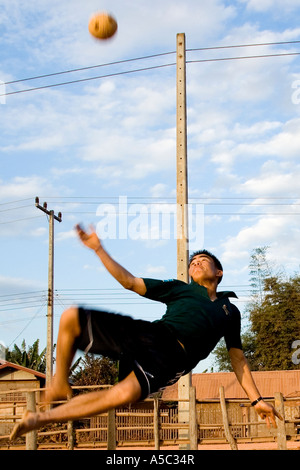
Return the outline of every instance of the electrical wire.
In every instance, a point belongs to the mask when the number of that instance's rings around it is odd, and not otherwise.
[[[172,63],[170,64],[166,64],[148,67],[138,69],[119,72],[112,73],[104,75],[93,77],[79,79],[53,84],[46,85],[10,92],[0,95],[0,96],[6,96],[24,93],[45,89],[63,86],[78,83],[102,79],[103,78],[108,78],[117,76],[130,74],[139,72],[153,70],[155,69],[168,67],[176,65],[176,63]]]
[[[137,61],[161,57],[163,56],[176,54],[176,51],[170,51],[172,52],[167,52],[127,59],[101,64],[94,65],[57,72],[20,79],[4,82],[3,85],[15,84],[22,82],[45,78],[66,74],[78,72],[115,65]],[[296,40],[294,41],[270,42],[264,43],[244,44],[221,46],[204,47],[196,48],[186,49],[186,52],[207,51],[215,50],[232,49],[238,48],[259,47],[267,46],[299,44],[300,40]]]
[[[177,53],[173,51],[174,52],[169,52],[140,57],[138,58],[134,58],[121,60],[108,63],[89,66],[73,69],[47,74],[31,77],[9,81],[2,84],[6,85],[13,84],[28,81],[45,78],[66,74],[95,69],[96,68],[100,68],[115,65],[119,65],[125,63],[142,60],[151,58],[155,58]]]
[[[57,206],[78,204],[82,206],[89,205],[93,206],[103,203],[112,205],[128,203],[143,204],[148,205],[153,204],[158,206],[161,205],[168,205],[166,206],[176,205],[176,197],[167,197],[135,196],[131,197],[123,196],[76,196],[72,197],[64,196],[45,196],[41,199],[53,200]],[[253,197],[197,197],[189,198],[188,204],[203,202],[202,203],[206,206],[247,206],[251,207],[268,206],[282,206],[291,207],[300,206],[300,202],[293,202],[299,200],[300,196],[296,196],[290,197],[263,197],[259,196]],[[12,211],[23,208],[29,208],[34,206],[31,204],[2,209],[0,209],[0,213]],[[20,201],[12,201],[9,204],[14,204]],[[2,203],[0,206],[5,204],[9,203]],[[33,202],[34,198],[31,199]]]
[[[206,197],[192,198],[188,201],[191,208],[193,204],[202,204],[206,210],[203,216],[249,216],[254,217],[263,216],[299,216],[300,212],[292,212],[290,208],[298,208],[300,206],[299,197],[287,198],[289,197],[248,197],[214,198]],[[116,216],[124,215],[133,216],[137,214],[132,214],[122,208],[122,213],[118,209],[118,203],[120,203],[120,197],[115,196],[99,196],[87,197],[83,196],[69,197],[44,197],[49,201],[54,201],[66,215],[95,215],[95,209],[73,210],[64,209],[63,206],[71,205],[75,203],[80,206],[98,206],[102,203],[112,205],[116,208],[112,211],[105,210],[105,215],[113,214]],[[126,204],[136,203],[155,206],[158,210],[151,208],[151,215],[170,215],[170,211],[164,209],[164,207],[173,207],[176,203],[176,198],[168,197],[164,198],[152,197],[126,197]],[[25,200],[17,200],[6,203],[1,203],[0,213],[6,213],[20,209],[34,207],[31,205],[25,205],[13,207],[6,206],[19,203]],[[40,215],[32,216],[0,221],[0,225],[16,223],[44,217],[44,213]],[[240,207],[248,210],[224,211],[224,209],[230,207]],[[263,210],[260,212],[251,212],[250,209],[259,207]],[[269,212],[263,209],[269,207],[273,207],[276,211]],[[212,210],[213,207],[220,207],[223,211]],[[284,209],[277,212],[277,208]],[[290,207],[289,211],[283,210]],[[158,209],[162,206],[162,210]]]
[[[15,343],[15,342],[28,327],[39,315],[39,314],[44,307],[46,305],[44,304],[40,306],[40,307],[35,314],[31,317],[29,321],[19,333],[10,344],[9,343],[8,350],[11,346],[11,345]]]
[[[94,77],[83,78],[70,81],[44,85],[0,94],[0,96],[5,96],[23,93],[50,88],[62,86],[105,78],[128,74],[168,67],[176,65],[176,63],[171,63],[167,64],[157,65],[133,70],[129,70],[102,75]],[[48,78],[59,75],[89,70],[97,68],[115,65],[152,58],[156,58],[177,53],[175,52],[168,52],[119,61],[80,68],[31,77],[5,82],[2,85],[14,84],[37,79]],[[300,55],[300,52],[289,52],[285,53],[278,53],[259,55],[234,57],[216,58],[210,59],[188,60],[186,64],[237,60],[254,59],[275,57],[288,56],[295,56]],[[280,42],[266,43],[225,46],[219,46],[202,48],[188,49],[186,52],[205,51],[240,48],[269,46],[298,44],[300,41],[287,41],[285,42]]]
[[[32,201],[33,199],[31,196],[30,198],[26,198],[18,200],[13,201],[5,202],[0,203],[0,206],[11,204],[20,203],[18,202]]]
[[[274,42],[260,43],[240,44],[236,45],[220,46],[207,47],[203,48],[187,49],[187,52],[200,51],[216,50],[221,49],[228,49],[254,47],[270,46],[299,44],[300,40],[296,40],[294,41],[288,41]]]
[[[0,225],[4,225],[13,223],[25,221],[35,219],[44,217],[44,215],[40,215],[38,216],[28,217],[17,219],[1,222],[0,221]]]
[[[212,62],[225,61],[237,60],[254,59],[258,59],[275,57],[292,56],[299,56],[300,52],[296,52],[292,53],[286,53],[268,54],[260,55],[246,56],[230,57],[220,58],[210,59],[206,59],[192,60],[186,61],[187,64],[198,63]]]

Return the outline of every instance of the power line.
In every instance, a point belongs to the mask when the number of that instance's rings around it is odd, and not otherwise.
[[[0,95],[0,97],[3,96],[13,95],[23,93],[39,90],[50,88],[58,87],[72,84],[96,80],[104,78],[108,78],[123,75],[134,73],[168,67],[176,65],[176,63],[172,63],[170,64],[166,64],[155,66],[148,67],[120,72],[112,73],[104,75],[93,77],[79,79],[53,84],[45,85],[37,87],[30,88],[22,90],[18,90],[13,92],[10,92]]]
[[[11,204],[13,204],[21,202],[30,201],[28,200],[32,201],[33,198],[29,197],[31,198],[28,198],[12,201],[0,203],[0,206]]]
[[[1,213],[10,211],[14,210],[23,209],[25,208],[32,207],[31,203],[30,205],[25,205],[11,208],[5,209],[1,209],[0,211]]]
[[[248,196],[238,197],[240,196],[232,197],[221,197],[205,196],[193,197],[189,198],[190,201],[199,200],[254,200],[258,199],[267,200],[283,200],[300,199],[300,195],[295,195],[290,197],[282,196],[274,196],[276,197],[268,196],[262,196],[259,195],[255,196]],[[80,199],[84,200],[89,199],[93,200],[96,199],[105,199],[103,200],[112,199],[119,199],[121,196],[43,196],[43,198],[52,199],[58,199],[75,200]],[[170,199],[176,201],[176,197],[160,196],[162,197],[144,196],[125,196],[128,200],[135,199],[141,200],[145,199],[154,200],[160,200],[164,199],[168,200]],[[67,201],[62,201],[65,203]]]
[[[56,76],[72,73],[90,70],[97,68],[99,68],[137,61],[145,60],[149,59],[156,58],[168,55],[172,55],[176,54],[176,51],[169,51],[171,52],[166,52],[133,58],[125,59],[117,61],[89,66],[72,69],[51,73],[31,77],[27,77],[20,79],[4,82],[3,85],[8,85],[13,84]],[[293,41],[288,41],[274,42],[245,44],[231,45],[220,46],[204,47],[187,49],[186,52],[200,52],[215,50],[220,50],[240,48],[271,46],[300,44],[300,40]]]
[[[276,42],[258,43],[242,44],[234,45],[206,47],[204,48],[187,49],[187,52],[198,51],[216,50],[221,49],[239,48],[254,47],[270,46],[281,45],[286,45],[299,44],[300,40],[297,40],[293,41],[286,41]]]
[[[190,207],[198,203],[202,204],[207,210],[204,215],[207,216],[211,215],[228,216],[236,215],[257,217],[262,215],[269,216],[299,216],[300,212],[292,212],[291,209],[300,207],[300,203],[293,201],[298,201],[300,197],[262,197],[258,196],[253,198],[247,197],[214,198],[208,197],[191,198],[189,202]],[[75,203],[80,206],[93,206],[105,203],[114,206],[114,210],[110,212],[106,209],[105,214],[123,215],[134,216],[137,214],[130,214],[126,209],[122,207],[122,213],[117,209],[120,202],[120,197],[115,196],[95,197],[76,196],[78,197],[50,197],[50,199],[61,205],[71,205]],[[165,211],[163,208],[173,207],[176,203],[175,198],[169,197],[126,197],[126,204],[142,203],[146,206],[151,207],[151,215],[157,214],[163,216],[164,214],[171,215],[167,208]],[[29,216],[11,220],[1,221],[0,225],[22,222],[42,217],[44,216]],[[66,210],[65,214],[88,215],[95,215],[95,210],[86,210]],[[19,206],[0,209],[0,213],[10,212],[19,209],[32,207],[30,205]],[[279,212],[268,212],[263,209],[268,207],[279,208],[285,209]],[[223,211],[226,208],[235,207],[247,208],[247,211],[235,210],[237,211]],[[262,212],[250,212],[249,209],[258,207],[262,208]],[[211,211],[212,207],[218,207],[222,208],[222,212]],[[21,201],[13,201],[11,202],[2,204],[13,204]],[[157,205],[157,212],[152,208]],[[287,207],[291,210],[286,211]],[[158,209],[162,206],[162,210]]]
[[[56,76],[64,74],[73,73],[81,71],[91,70],[96,68],[100,68],[115,65],[119,65],[125,63],[142,60],[151,58],[155,58],[172,54],[175,54],[175,52],[167,52],[163,53],[157,54],[136,58],[126,59],[103,64],[100,64],[73,69],[47,74],[15,80],[3,83],[5,85],[13,84],[28,81],[45,78]]]
[[[9,294],[1,294],[0,296],[0,300],[1,302],[1,298],[6,297],[13,297],[15,300],[16,296],[21,296],[21,297],[29,295],[38,294],[43,294],[46,292],[42,290],[38,290],[40,291],[33,291],[17,293]]]
[[[200,202],[207,206],[248,206],[252,207],[261,206],[299,206],[300,202],[292,202],[299,200],[300,196],[295,196],[291,197],[264,197],[260,196],[252,197],[194,197],[189,199],[189,204]],[[58,196],[56,197],[52,196],[47,198],[56,202],[56,204],[62,204],[66,205],[75,203],[81,205],[97,205],[104,202],[112,204],[136,202],[145,204],[166,205],[172,205],[176,204],[176,198],[174,197],[128,196],[76,196],[72,197]],[[0,209],[0,212],[7,212],[19,209],[32,207],[31,203],[30,205],[25,205],[2,209]],[[18,201],[8,203],[13,204],[19,202]]]
[[[175,63],[168,63],[170,64],[165,64],[118,72],[92,77],[85,78],[52,84],[44,85],[16,91],[0,94],[0,96],[5,96],[23,93],[67,85],[117,76],[151,70],[168,67],[177,65]],[[18,83],[26,81],[44,78],[80,71],[119,64],[128,62],[174,54],[174,52],[167,52],[165,53],[157,54],[138,58],[130,59],[92,66],[48,74],[16,80],[4,83],[3,85]],[[295,56],[300,55],[300,52],[290,52],[286,53],[278,53],[259,55],[206,59],[192,60],[188,60],[186,64],[224,61],[253,59],[277,57],[290,56]],[[288,41],[286,42],[280,42],[242,45],[224,46],[220,46],[205,48],[189,49],[188,52],[236,48],[278,45],[289,44],[298,44],[300,41]]]
[[[217,62],[220,61],[243,60],[248,59],[258,59],[275,57],[292,56],[299,56],[300,52],[295,52],[293,53],[284,53],[270,54],[258,55],[248,56],[228,57],[222,58],[208,59],[190,60],[186,62],[190,64],[193,63]]]
[[[39,309],[37,311],[29,320],[29,321],[16,337],[14,339],[10,344],[8,347],[9,348],[19,337],[27,328],[39,315],[40,312],[44,306],[45,305],[41,305]]]
[[[65,298],[75,297],[84,300],[93,300],[97,299],[104,300],[129,300],[133,299],[138,301],[142,300],[133,293],[125,291],[121,288],[108,288],[104,289],[92,288],[75,288],[71,289],[56,289],[54,293],[54,300]],[[4,310],[8,307],[20,309],[24,305],[30,303],[44,302],[47,297],[47,290],[43,291],[37,291],[29,292],[26,294],[12,294],[2,295],[0,298],[0,311]],[[237,285],[223,286],[222,289],[229,290],[234,290],[240,293],[248,294],[252,292],[251,286],[246,284]],[[148,301],[148,299],[144,299],[148,303],[153,301]]]
[[[0,222],[0,225],[3,225],[13,223],[35,219],[43,217],[44,216],[36,216],[32,217],[26,217],[24,218],[11,220],[3,222]]]

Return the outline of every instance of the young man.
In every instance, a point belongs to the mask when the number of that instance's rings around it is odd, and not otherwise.
[[[239,381],[259,415],[270,425],[276,426],[275,417],[281,418],[275,409],[262,399],[253,379],[242,349],[240,337],[240,314],[237,308],[229,302],[229,297],[237,297],[231,292],[217,292],[217,287],[222,278],[223,272],[221,264],[215,256],[205,250],[197,252],[191,257],[189,268],[191,283],[187,284],[179,280],[165,281],[135,277],[113,259],[103,247],[95,231],[87,232],[77,225],[77,232],[83,244],[95,252],[109,273],[124,287],[150,299],[161,301],[167,305],[166,313],[160,320],[153,322],[132,319],[131,317],[106,312],[73,307],[65,311],[61,318],[57,342],[56,373],[47,396],[48,402],[72,397],[72,392],[68,382],[69,371],[76,349],[99,354],[120,360],[120,373],[119,382],[110,389],[93,392],[72,398],[67,403],[54,408],[49,411],[36,413],[26,412],[21,421],[15,427],[11,435],[12,439],[51,422],[64,422],[102,413],[110,409],[140,400],[157,391],[175,382],[183,375],[191,371],[199,361],[207,357],[221,338],[225,338],[233,369]]]

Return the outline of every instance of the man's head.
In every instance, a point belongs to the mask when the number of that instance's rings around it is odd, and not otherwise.
[[[215,255],[206,250],[200,250],[195,252],[190,256],[189,263],[189,273],[191,278],[196,282],[200,277],[207,276],[207,277],[211,276],[211,280],[215,276],[218,285],[221,281],[223,276],[223,268],[221,263]]]

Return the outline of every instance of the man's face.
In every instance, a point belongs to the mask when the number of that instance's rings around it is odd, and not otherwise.
[[[216,267],[212,258],[204,254],[194,256],[192,260],[189,267],[189,274],[192,279],[196,282],[201,284],[206,281],[214,281],[218,280],[222,276],[223,272]]]

